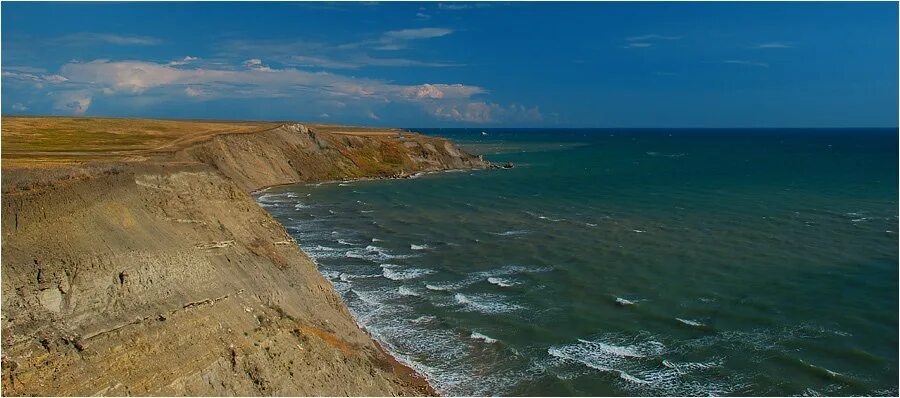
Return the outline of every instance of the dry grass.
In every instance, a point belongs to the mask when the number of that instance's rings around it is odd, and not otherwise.
[[[217,134],[256,132],[276,126],[276,123],[165,120],[101,118],[35,117],[3,117],[2,122],[2,145],[3,167],[52,165],[67,164],[97,160],[142,160],[156,153],[172,152]]]

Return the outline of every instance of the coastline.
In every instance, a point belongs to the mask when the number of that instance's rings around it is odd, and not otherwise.
[[[140,153],[142,161],[109,160],[9,166],[4,159],[3,189],[3,351],[4,391],[11,394],[72,395],[102,394],[237,395],[436,395],[426,378],[396,358],[353,320],[345,304],[298,245],[284,245],[291,237],[250,195],[272,187],[287,184],[411,177],[417,173],[491,167],[479,157],[466,154],[447,140],[410,133],[331,134],[298,124],[284,124],[252,132],[213,134],[159,150]],[[4,123],[4,157],[18,148],[6,141],[10,135]],[[166,370],[155,368],[151,360],[169,364]],[[344,385],[331,385],[324,380],[344,380]],[[201,274],[205,284],[195,284]],[[46,229],[58,232],[47,237]]]

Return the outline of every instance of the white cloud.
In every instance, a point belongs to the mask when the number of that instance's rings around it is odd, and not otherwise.
[[[12,109],[15,111],[19,111],[19,112],[28,110],[28,107],[21,103],[16,103],[12,105]]]
[[[54,93],[54,107],[59,110],[79,115],[85,113],[90,106],[92,101],[92,95],[89,91],[81,90],[76,90],[72,91],[65,91]]]
[[[330,118],[330,115],[327,113],[322,113],[318,115],[320,116],[318,117],[323,118]]]
[[[175,60],[168,63],[168,65],[173,66],[185,65],[191,63],[191,62],[199,60],[199,57],[185,56],[183,59],[179,60]]]
[[[751,66],[768,68],[769,64],[761,62],[756,61],[740,60],[726,60],[722,62],[728,64],[746,65]]]
[[[377,115],[372,111],[367,111],[366,116],[371,119],[374,120],[380,120],[380,117]]]
[[[259,71],[264,71],[268,72],[273,70],[268,66],[263,64],[261,60],[257,58],[245,60],[243,64],[246,68]]]
[[[624,48],[644,48],[651,47],[653,43],[639,42],[630,42],[625,45]]]
[[[406,97],[418,99],[451,99],[468,98],[475,95],[486,93],[483,88],[475,86],[467,86],[459,84],[450,85],[444,84],[424,84],[418,86],[404,87],[401,91]]]
[[[396,103],[404,103],[418,106],[438,117],[465,121],[478,119],[473,113],[479,105],[473,105],[467,110],[457,109],[461,116],[453,115],[453,108],[475,96],[488,93],[483,87],[460,84],[429,83],[414,85],[401,85],[381,80],[352,77],[325,72],[313,72],[292,68],[276,69],[267,67],[262,60],[253,58],[243,62],[245,69],[202,67],[177,67],[167,64],[138,61],[117,61],[99,60],[82,63],[70,63],[63,66],[59,76],[66,79],[63,88],[67,94],[66,100],[57,100],[57,109],[68,110],[74,113],[83,113],[90,105],[92,96],[101,94],[110,96],[121,95],[161,98],[170,95],[186,96],[203,100],[222,98],[295,98],[327,105],[327,109],[340,108],[336,104],[352,103],[357,106]],[[506,114],[499,109],[490,109],[490,120]],[[76,88],[80,102],[72,100]]]
[[[406,48],[411,41],[428,39],[442,37],[454,33],[451,29],[431,27],[426,28],[404,29],[385,32],[377,39],[344,44],[337,47],[341,49],[368,48],[376,50],[398,50]]]
[[[190,97],[198,97],[203,95],[203,92],[200,90],[192,87],[188,87],[184,89],[185,96],[186,95]]]
[[[5,79],[9,79],[15,82],[32,84],[37,88],[43,88],[45,84],[58,84],[66,82],[67,78],[58,74],[54,74],[36,73],[17,71],[17,68],[5,68],[1,75]],[[34,69],[25,69],[29,71]]]
[[[147,36],[129,35],[102,33],[80,32],[82,33],[73,33],[52,40],[60,44],[79,45],[88,45],[101,43],[117,45],[150,46],[159,44],[163,41],[157,38]]]
[[[543,116],[537,107],[529,108],[519,105],[513,105],[506,107],[495,103],[479,102],[465,102],[461,103],[435,104],[427,109],[433,116],[443,119],[461,122],[480,123],[491,123],[501,121],[509,121],[530,122],[543,120]]]

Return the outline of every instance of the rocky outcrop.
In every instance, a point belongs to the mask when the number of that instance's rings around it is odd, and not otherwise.
[[[315,132],[302,125],[284,125],[260,133],[217,135],[178,151],[141,162],[60,166],[52,168],[3,170],[2,233],[2,386],[4,395],[430,395],[428,384],[388,355],[355,323],[341,299],[285,231],[247,192],[275,184],[369,177],[391,177],[432,170],[486,167],[480,158],[466,154],[445,140],[408,133],[360,135]]]

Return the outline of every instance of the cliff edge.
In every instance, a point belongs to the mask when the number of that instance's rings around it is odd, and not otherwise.
[[[385,353],[354,321],[343,302],[282,227],[247,193],[270,185],[370,177],[399,177],[422,171],[488,167],[487,163],[462,151],[447,140],[402,131],[294,124],[155,121],[116,119],[3,118],[2,221],[2,394],[16,395],[433,395],[426,381]]]

